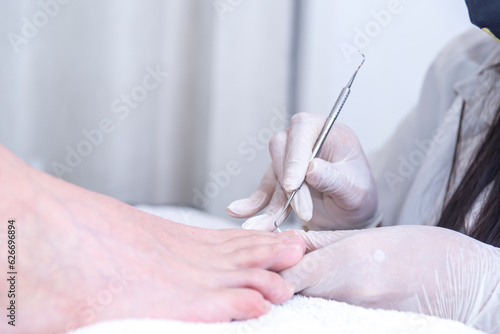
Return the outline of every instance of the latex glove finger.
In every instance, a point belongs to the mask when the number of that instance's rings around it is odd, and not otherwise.
[[[272,165],[274,169],[277,179],[281,183],[282,182],[284,173],[284,166],[286,158],[286,148],[288,144],[288,130],[282,131],[275,134],[271,139],[269,143],[269,150],[272,161]]]
[[[243,229],[251,229],[267,231],[274,231],[276,228],[274,222],[278,215],[284,207],[287,199],[280,185],[276,184],[275,190],[270,202],[266,209],[264,214],[250,218],[242,226]],[[277,223],[277,227],[284,221],[290,211],[290,207],[285,214],[281,217]]]
[[[252,195],[248,198],[237,200],[231,203],[226,209],[226,213],[230,216],[236,218],[247,218],[254,215],[266,207],[269,203],[273,195],[274,190],[276,186],[276,176],[273,167],[269,166],[258,187]]]
[[[313,203],[311,194],[308,186],[305,182],[292,200],[291,205],[294,211],[302,222],[309,222],[313,215]]]
[[[360,207],[360,202],[366,199],[367,196],[376,197],[375,190],[371,185],[371,174],[366,170],[362,170],[356,171],[356,164],[343,165],[340,163],[332,163],[319,159],[315,159],[311,163],[306,178],[306,182],[312,187],[320,192],[331,195],[339,206],[346,210],[353,210]]]
[[[312,154],[312,150],[323,127],[326,119],[324,116],[305,113],[300,113],[293,116],[290,121],[290,129],[288,135],[288,139],[284,175],[281,183],[286,192],[290,192],[299,187],[305,177]]]
[[[349,287],[344,284],[350,279],[341,279],[342,276],[354,275],[354,273],[345,273],[346,266],[357,267],[352,261],[360,261],[359,257],[363,252],[358,252],[358,248],[362,248],[365,244],[368,248],[371,246],[367,238],[363,239],[365,242],[359,245],[351,244],[350,241],[356,235],[361,235],[371,230],[346,230],[342,231],[311,231],[307,232],[301,231],[296,231],[297,234],[302,237],[306,245],[307,254],[303,258],[298,264],[281,272],[280,275],[286,280],[292,283],[295,288],[295,292],[300,292],[312,296],[319,296],[331,298],[337,290],[341,295]],[[367,269],[363,267],[359,270]]]
[[[276,134],[272,139],[269,146],[274,170],[279,183],[282,184],[286,160],[286,149],[289,144],[287,140],[291,139],[287,131],[283,131]],[[313,210],[313,204],[311,195],[309,189],[305,183],[300,190],[296,194],[292,201],[291,205],[297,215],[302,221],[307,222],[312,218]],[[282,208],[285,205],[291,193],[288,193]],[[301,175],[302,181],[305,177],[305,173]]]
[[[500,291],[499,279],[500,275],[500,250],[452,230],[430,226],[415,226],[406,225],[359,231],[307,254],[297,265],[282,271],[280,275],[295,286],[295,290],[305,295],[332,299],[371,308],[393,309],[398,311],[415,312],[457,320],[496,333],[500,325],[498,319]],[[309,233],[309,239],[317,239],[318,233]],[[334,237],[337,232],[326,232]]]
[[[314,251],[328,246],[341,240],[352,235],[360,232],[360,230],[354,230],[332,231],[310,231],[306,232],[301,230],[297,230],[296,232],[304,241],[308,252]]]
[[[347,301],[349,296],[357,296],[363,289],[355,290],[367,282],[366,277],[373,268],[373,264],[383,262],[384,252],[375,249],[378,242],[370,239],[371,232],[386,232],[382,229],[376,230],[358,230],[318,232],[314,231],[304,232],[297,231],[305,242],[308,252],[298,264],[281,272],[282,277],[293,284],[296,292],[300,292],[306,295],[333,299],[341,301]],[[392,243],[385,240],[379,244],[387,245],[390,249]],[[388,239],[392,239],[391,233],[385,233]]]
[[[336,253],[337,248],[331,246],[327,246],[318,250],[305,254],[301,261],[297,265],[279,272],[283,279],[293,284],[295,288],[295,293],[309,289],[313,289],[317,287],[322,288],[322,284],[330,288],[330,285],[324,283],[323,280],[334,280],[336,272],[331,270],[332,267],[336,267],[337,262],[343,261],[339,253]]]

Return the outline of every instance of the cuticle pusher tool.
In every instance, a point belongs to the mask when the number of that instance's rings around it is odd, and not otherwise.
[[[364,63],[366,58],[364,54],[359,50],[358,51],[363,58],[362,61],[350,79],[348,83],[342,90],[328,117],[316,142],[312,150],[312,155],[310,161],[311,161],[317,157],[321,148],[338,116],[344,105],[350,93],[353,82],[359,70]],[[279,220],[285,213],[291,204],[291,202],[296,194],[300,189],[306,180],[304,179],[299,187],[294,190],[290,195],[287,201],[285,206],[277,217],[274,222],[275,227],[277,232],[281,232],[277,224]]]

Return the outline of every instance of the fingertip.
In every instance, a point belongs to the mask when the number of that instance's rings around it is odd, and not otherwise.
[[[250,226],[247,222],[244,222],[241,227],[243,227],[241,228],[245,230],[249,230],[251,229]]]
[[[246,230],[256,230],[267,231],[271,232],[275,230],[275,227],[271,216],[266,214],[256,216],[249,219],[244,223],[242,224],[242,228]]]
[[[228,215],[235,218],[243,218],[248,217],[255,213],[259,208],[259,206],[263,200],[259,197],[251,197],[234,201],[227,206],[225,210]]]
[[[282,186],[284,190],[287,194],[292,192],[299,187],[303,180],[300,178],[293,176],[298,174],[295,172],[290,172],[288,169],[285,173],[285,175]]]
[[[233,207],[231,207],[232,203],[225,208],[225,210],[226,214],[234,218],[239,218],[239,215]]]
[[[240,212],[241,202],[245,200],[237,200],[232,202],[226,207],[225,212],[230,216],[236,218],[240,218],[241,216]]]
[[[304,222],[308,222],[312,219],[313,213],[313,203],[309,188],[305,183],[299,192],[298,191],[292,202],[292,205],[297,216]]]

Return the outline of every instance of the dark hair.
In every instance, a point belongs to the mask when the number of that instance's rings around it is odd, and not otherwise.
[[[449,199],[442,212],[441,216],[437,225],[459,231],[463,231],[466,234],[478,240],[500,248],[500,107],[499,107],[492,125],[489,129],[485,138],[475,156],[472,160],[464,176],[456,190]],[[490,185],[492,186],[486,199],[483,203],[477,219],[470,230],[465,229],[465,219],[472,208],[479,195]],[[460,123],[452,170],[448,183],[448,195],[451,180],[455,167],[460,139],[460,132],[462,127],[463,113],[463,108]]]

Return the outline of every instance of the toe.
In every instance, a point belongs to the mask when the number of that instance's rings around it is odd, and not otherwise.
[[[240,288],[236,289],[224,289],[218,291],[213,303],[210,308],[209,314],[212,312],[211,319],[217,319],[215,321],[245,320],[259,317],[267,313],[271,307],[271,303],[264,298],[260,293],[251,289]]]
[[[258,245],[251,247],[236,250],[228,254],[225,260],[227,268],[234,269],[256,268],[269,269],[275,271],[280,271],[298,263],[302,257],[305,251],[305,246],[302,240],[296,237],[292,237],[286,239],[279,243]]]
[[[269,245],[281,243],[281,240],[278,240],[278,238],[270,233],[265,235],[257,234],[252,234],[252,235],[233,238],[217,246],[223,253],[230,253],[238,250],[243,249],[249,248],[261,245]]]
[[[227,274],[224,279],[226,287],[241,288],[248,288],[258,292],[267,300],[275,304],[280,304],[290,299],[294,293],[294,286],[290,283],[284,280],[279,274],[261,269],[250,269],[243,271],[234,271]]]

